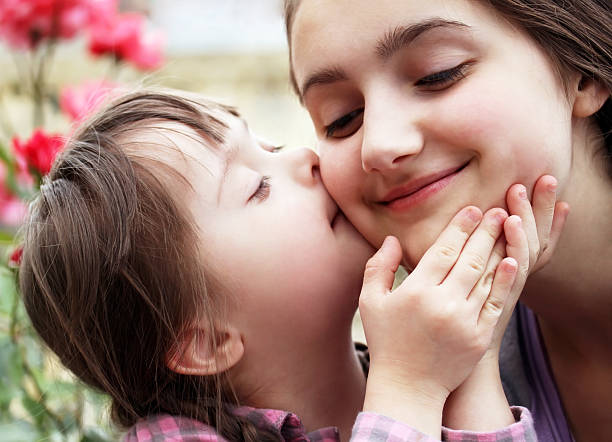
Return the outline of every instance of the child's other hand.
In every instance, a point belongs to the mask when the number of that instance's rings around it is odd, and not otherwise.
[[[510,187],[505,198],[510,214],[517,215],[522,219],[528,242],[529,254],[528,273],[533,273],[542,268],[550,259],[558,242],[569,212],[569,205],[565,202],[557,202],[556,197],[557,180],[553,176],[545,175],[537,180],[534,186],[531,204],[528,198],[525,186],[517,184]]]
[[[514,216],[509,217],[504,226],[506,245],[505,249],[497,249],[489,261],[489,266],[493,267],[506,256],[514,258],[518,263],[518,271],[515,282],[496,329],[495,336],[491,344],[492,355],[497,356],[506,327],[526,282],[528,275],[539,270],[550,260],[559,239],[569,212],[569,205],[564,202],[556,202],[556,190],[557,182],[555,178],[549,175],[544,175],[534,184],[532,203],[528,199],[526,187],[521,184],[516,184],[510,187],[506,196],[509,213]],[[519,230],[525,231],[525,238]],[[518,222],[517,217],[523,222]]]
[[[447,396],[464,380],[487,349],[517,273],[517,261],[511,257],[505,258],[492,270],[487,264],[494,248],[504,248],[499,236],[509,215],[502,209],[492,209],[483,216],[479,208],[467,207],[457,214],[412,272],[401,285],[391,292],[394,274],[402,258],[402,252],[397,238],[389,237],[367,264],[360,301],[360,311],[370,352],[371,363],[364,409],[380,412],[416,425],[420,418],[422,425],[427,426],[426,414],[438,405],[442,407]],[[386,393],[391,396],[388,410],[383,410]],[[430,428],[435,428],[436,422],[430,422]]]
[[[536,182],[533,190],[532,203],[528,200],[525,186],[517,184],[510,187],[506,196],[507,205],[511,215],[504,224],[505,247],[501,248],[496,247],[488,263],[488,268],[493,268],[506,256],[514,258],[518,264],[517,276],[498,323],[490,346],[469,377],[448,399],[445,410],[445,425],[454,428],[468,429],[474,431],[490,431],[504,427],[514,422],[514,418],[510,411],[500,380],[498,359],[503,335],[529,274],[538,270],[548,262],[557,244],[569,211],[567,203],[556,201],[556,179],[549,175],[544,175]]]

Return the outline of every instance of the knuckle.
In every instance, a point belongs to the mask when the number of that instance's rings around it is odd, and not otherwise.
[[[434,320],[441,326],[446,325],[450,319],[451,320],[456,317],[457,307],[456,303],[450,301],[445,303],[434,311],[432,314]]]
[[[371,279],[375,277],[380,273],[382,267],[378,266],[370,265],[370,263],[369,262],[364,271],[364,279]]]
[[[494,270],[491,270],[486,272],[486,273],[480,281],[479,280],[478,288],[486,293],[490,291],[492,286],[495,274]]]
[[[496,317],[497,317],[501,316],[505,304],[504,300],[499,298],[493,297],[491,297],[487,302],[487,308],[490,313]]]
[[[440,246],[436,248],[435,252],[437,258],[447,261],[448,260],[453,259],[457,256],[458,252],[458,251],[455,247],[448,245],[440,245]]]
[[[467,258],[467,266],[472,269],[476,272],[478,273],[482,273],[484,271],[486,263],[484,258],[481,255],[477,254],[470,254]]]

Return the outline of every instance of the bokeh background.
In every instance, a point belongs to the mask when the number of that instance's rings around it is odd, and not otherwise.
[[[165,60],[159,68],[144,73],[127,65],[115,70],[107,57],[95,58],[88,55],[86,37],[80,36],[57,45],[53,62],[48,71],[50,89],[76,84],[88,79],[104,79],[125,84],[140,84],[165,86],[199,92],[238,106],[254,130],[278,143],[290,146],[314,146],[314,137],[308,117],[292,93],[288,79],[288,63],[281,0],[121,0],[118,5],[121,11],[136,11],[146,16],[148,27],[163,34],[165,41],[164,50]],[[28,135],[30,114],[27,110],[27,103],[10,93],[15,82],[20,82],[20,73],[16,69],[15,54],[4,45],[0,49],[0,75],[4,112],[11,113],[11,119],[24,136]],[[49,129],[65,130],[68,122],[60,113],[48,125]],[[20,121],[22,112],[26,121]]]
[[[15,283],[19,257],[19,226],[27,200],[34,195],[55,153],[78,120],[117,86],[124,88],[147,86],[171,87],[200,93],[237,107],[257,135],[277,145],[315,148],[315,138],[309,118],[291,90],[281,0],[0,0],[0,439],[4,441],[114,441],[120,436],[109,424],[106,398],[79,383],[36,338],[21,305]],[[357,315],[353,326],[355,339],[365,342],[360,321]],[[60,10],[61,20],[48,20]]]

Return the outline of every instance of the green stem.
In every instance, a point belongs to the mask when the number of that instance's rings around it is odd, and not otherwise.
[[[11,122],[7,116],[11,114],[6,110],[5,99],[5,89],[4,87],[0,93],[0,125],[6,137],[9,141],[14,134],[15,134],[15,130]]]
[[[33,116],[33,123],[36,128],[44,125],[44,103],[46,96],[46,79],[47,67],[51,60],[54,54],[56,44],[54,39],[50,39],[44,46],[40,57],[37,66],[33,66],[32,75],[32,96],[34,105]]]
[[[18,319],[17,321],[18,308],[20,299],[17,290],[13,290],[13,302],[11,308],[10,318],[9,333],[10,338],[14,345],[18,345],[17,332],[17,325]]]

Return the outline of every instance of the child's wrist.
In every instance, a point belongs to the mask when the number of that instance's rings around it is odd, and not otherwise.
[[[384,415],[405,423],[426,434],[439,439],[442,421],[442,413],[446,399],[449,393],[448,389],[438,383],[420,378],[411,377],[398,366],[383,366],[374,364],[370,366],[363,410]]]
[[[498,361],[498,352],[488,351],[474,368],[470,375],[449,397],[445,405],[444,414],[444,425],[450,428],[474,431],[494,431],[508,426],[515,422],[501,384]]]

